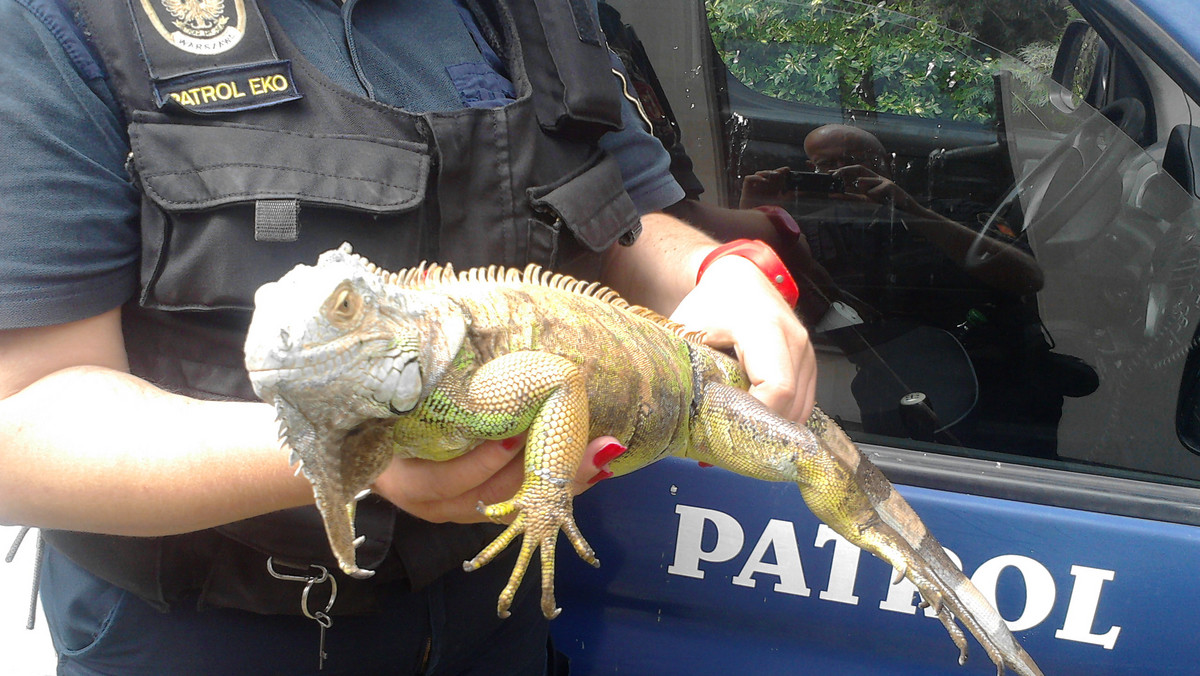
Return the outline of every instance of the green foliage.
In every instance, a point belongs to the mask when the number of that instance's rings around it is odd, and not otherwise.
[[[1005,53],[1018,54],[1023,48],[1034,43],[1047,43],[1056,44],[1069,17],[1078,15],[1066,0],[1004,0],[1000,2],[981,2],[977,0],[921,0],[908,3],[920,8],[913,13],[920,16],[931,16],[940,24],[956,31],[971,35],[977,40]],[[888,0],[888,6],[899,4]]]
[[[969,35],[940,27],[939,18],[966,28],[996,17],[993,8],[964,0],[889,0],[872,5],[846,0],[708,0],[708,18],[716,46],[732,74],[749,87],[775,98],[843,109],[884,112],[933,118],[986,122],[994,118],[993,75],[1001,66],[991,52],[979,48]],[[1028,5],[1057,5],[1062,0],[1009,0]],[[1062,30],[1040,26],[1040,32]]]

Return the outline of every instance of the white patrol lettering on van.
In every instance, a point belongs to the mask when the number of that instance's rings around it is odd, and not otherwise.
[[[674,559],[667,569],[670,575],[699,579],[706,577],[700,564],[730,562],[743,553],[746,536],[745,530],[733,516],[717,510],[678,504],[676,510],[679,520]],[[731,581],[736,586],[755,587],[758,573],[778,578],[772,589],[779,593],[808,597],[811,591],[806,581],[794,522],[771,519],[757,539],[740,571]],[[1050,571],[1041,562],[1026,556],[1006,554],[987,560],[969,577],[991,604],[996,605],[996,589],[1001,572],[1011,569],[1021,574],[1026,586],[1025,605],[1018,617],[1005,621],[1013,632],[1039,626],[1051,616],[1057,592],[1056,583]],[[1093,630],[1104,582],[1113,580],[1116,571],[1073,565],[1069,571],[1074,581],[1062,625],[1054,634],[1059,639],[1095,645],[1112,650],[1122,627],[1113,626],[1099,634]],[[817,595],[821,600],[857,606],[860,599],[854,592],[862,550],[837,534],[825,524],[819,524],[813,545],[823,548],[833,542],[833,551],[828,587]],[[886,597],[878,603],[881,610],[909,614],[916,614],[918,598],[915,586],[905,578],[898,583],[889,585]],[[710,549],[703,549],[702,540],[707,523],[712,525],[717,536]],[[947,553],[961,569],[961,559],[947,548]],[[768,552],[773,552],[774,562],[764,561]],[[926,608],[926,616],[934,617],[932,609]]]

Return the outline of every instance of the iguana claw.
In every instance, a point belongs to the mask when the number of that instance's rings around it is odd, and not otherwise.
[[[896,556],[911,559],[911,564],[904,564],[904,576],[912,582],[923,599],[918,607],[930,608],[946,630],[959,651],[958,663],[964,666],[968,659],[969,646],[965,633],[956,621],[962,622],[973,634],[997,668],[997,676],[1003,676],[1007,667],[1024,676],[1041,676],[1041,672],[1004,626],[1004,621],[942,551],[940,546],[932,538],[920,551],[900,545],[897,550],[880,554],[886,561]],[[1008,644],[1002,647],[1001,642]]]
[[[533,478],[512,500],[488,506],[480,504],[479,511],[500,524],[504,518],[515,513],[515,517],[505,530],[473,559],[462,564],[465,571],[473,571],[489,563],[513,542],[518,535],[523,535],[519,556],[508,582],[498,599],[497,612],[499,617],[507,618],[517,591],[535,551],[540,549],[542,594],[541,609],[548,619],[556,618],[561,611],[556,605],[554,595],[554,554],[559,530],[563,531],[581,558],[594,566],[600,565],[593,550],[580,533],[573,518],[570,493],[567,487]]]

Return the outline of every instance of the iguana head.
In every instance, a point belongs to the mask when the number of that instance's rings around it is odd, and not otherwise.
[[[421,294],[409,293],[345,245],[321,255],[315,266],[301,265],[256,292],[254,313],[245,344],[246,365],[256,395],[276,407],[281,424],[281,437],[290,445],[312,485],[335,554],[344,572],[360,576],[371,574],[355,566],[353,521],[355,496],[367,488],[392,458],[392,445],[382,421],[414,408],[426,385],[423,375],[438,368],[442,353],[456,351],[465,330],[463,317],[436,311]]]
[[[389,311],[382,312],[380,300],[387,297],[386,281],[360,257],[351,253],[348,244],[322,255],[315,266],[299,265],[275,282],[262,286],[255,295],[255,310],[246,340],[246,364],[255,392],[267,402],[280,398],[298,405],[308,403],[306,413],[334,419],[348,418],[352,427],[363,419],[410,410],[421,394],[420,339],[416,325],[399,318],[395,301],[389,301]],[[325,412],[310,409],[328,407]]]

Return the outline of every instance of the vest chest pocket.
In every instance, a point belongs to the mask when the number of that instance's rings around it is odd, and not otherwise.
[[[431,162],[428,146],[416,142],[345,135],[314,135],[227,124],[186,125],[135,120],[130,129],[133,163],[143,194],[142,227],[141,304],[154,309],[251,309],[254,291],[262,284],[278,278],[297,263],[313,261],[319,253],[348,241],[366,255],[377,255],[392,270],[418,263],[421,244],[424,200]]]

